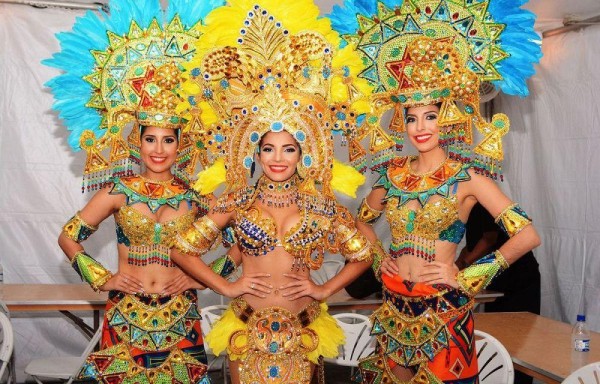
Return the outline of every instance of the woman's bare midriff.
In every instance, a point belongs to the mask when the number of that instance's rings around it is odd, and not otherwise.
[[[403,279],[415,282],[420,282],[424,280],[419,277],[424,271],[425,267],[429,262],[422,258],[411,255],[405,255],[394,260],[399,269],[399,276]],[[457,244],[445,241],[436,241],[435,257],[435,261],[450,265],[454,264],[457,248]]]
[[[290,300],[286,297],[281,296],[283,292],[278,288],[284,285],[295,280],[283,275],[293,273],[309,277],[309,269],[292,272],[292,267],[294,258],[281,247],[277,247],[266,255],[254,256],[243,255],[243,269],[245,274],[256,273],[268,273],[272,276],[264,278],[264,281],[273,286],[271,293],[262,298],[253,295],[245,294],[243,297],[255,310],[267,307],[278,306],[286,309],[293,313],[299,312],[315,300],[309,297],[305,297],[295,300]]]
[[[127,247],[119,244],[119,271],[135,277],[142,282],[144,288],[144,292],[148,294],[157,293],[161,293],[168,284],[183,273],[178,267],[167,267],[156,264],[151,264],[144,266],[137,266],[128,264],[127,259]]]

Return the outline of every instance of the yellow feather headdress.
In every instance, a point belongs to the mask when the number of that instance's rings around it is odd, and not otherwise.
[[[339,186],[343,193],[353,195],[348,183],[332,183],[334,163],[333,152],[333,133],[345,133],[356,128],[359,116],[370,108],[366,98],[370,95],[371,87],[364,79],[357,79],[363,66],[358,54],[350,48],[338,49],[340,37],[332,30],[328,18],[318,18],[319,10],[311,0],[302,0],[293,2],[234,0],[224,6],[216,9],[207,16],[201,37],[196,44],[195,59],[185,64],[186,72],[183,87],[186,101],[178,107],[181,112],[186,111],[193,127],[202,127],[204,145],[213,159],[224,157],[226,189],[232,191],[247,186],[248,176],[260,138],[268,132],[288,131],[297,141],[303,151],[298,171],[303,180],[302,189],[310,193],[316,191],[315,184],[321,184],[322,194],[333,198],[332,187]],[[336,167],[336,177],[354,170],[350,168]],[[359,178],[343,177],[337,180],[362,180]],[[211,173],[203,173],[200,179]],[[206,193],[211,188],[203,188]]]

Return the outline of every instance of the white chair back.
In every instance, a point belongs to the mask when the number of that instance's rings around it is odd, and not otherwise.
[[[574,372],[569,375],[561,384],[600,384],[600,362],[595,362],[582,367],[578,369]]]
[[[9,318],[4,312],[0,312],[0,379],[1,381],[7,369],[13,353],[14,345],[14,339],[13,328]],[[10,377],[7,379],[10,380]]]
[[[374,351],[376,342],[374,337],[370,336],[371,325],[368,317],[364,315],[353,313],[340,313],[333,316],[343,330],[346,338],[345,344],[341,347],[340,353],[337,358],[326,358],[325,361],[331,363],[343,366],[357,367],[359,359],[369,355]]]
[[[479,379],[481,384],[505,384],[514,382],[514,369],[511,357],[505,347],[494,337],[482,331],[475,330],[476,345],[477,357],[479,369]]]
[[[201,314],[201,328],[203,339],[208,334],[217,320],[221,317],[228,307],[227,305],[213,305],[202,308],[200,312]],[[204,346],[208,359],[208,370],[212,369],[218,361],[221,361],[221,368],[224,384],[227,384],[228,380],[227,375],[227,368],[226,353],[224,352],[216,357],[205,340]]]

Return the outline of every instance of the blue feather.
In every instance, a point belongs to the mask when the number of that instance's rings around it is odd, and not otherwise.
[[[527,10],[519,9],[527,0],[491,0],[488,9],[495,22],[507,25],[500,37],[500,47],[511,56],[498,63],[497,68],[504,80],[492,82],[506,94],[524,96],[528,95],[526,80],[535,73],[533,63],[538,63],[542,56],[540,38],[533,29],[535,21],[535,15]]]
[[[357,34],[359,27],[357,16],[360,15],[370,18],[377,15],[377,1],[371,0],[344,0],[343,6],[338,5],[334,5],[331,13],[326,16],[331,20],[332,28],[337,31],[340,35],[349,34]],[[404,1],[401,0],[380,0],[380,2],[384,4],[389,8],[400,7]]]

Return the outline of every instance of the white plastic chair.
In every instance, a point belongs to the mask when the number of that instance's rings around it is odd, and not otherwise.
[[[5,372],[9,374],[7,379],[9,383],[11,380],[10,370],[8,369],[11,358],[13,353],[14,345],[14,337],[12,325],[7,315],[0,311],[0,379],[1,381],[4,376]]]
[[[337,358],[324,358],[325,362],[344,366],[357,367],[360,359],[369,355],[374,351],[376,342],[374,337],[370,336],[371,325],[368,317],[364,315],[353,313],[340,313],[333,316],[343,330],[346,338],[345,344],[340,347],[340,353]]]
[[[479,369],[479,375],[480,383],[485,384],[505,384],[514,382],[514,369],[511,357],[503,345],[494,337],[482,331],[475,330],[477,357]]]
[[[201,316],[201,326],[203,339],[209,332],[215,323],[222,315],[228,307],[227,305],[213,305],[202,308],[200,312]],[[209,371],[217,362],[221,361],[222,372],[224,384],[227,384],[227,360],[225,351],[216,357],[205,341],[204,347],[209,361],[208,364]]]
[[[40,378],[45,378],[53,380],[61,380],[66,381],[66,384],[70,384],[75,380],[87,357],[94,349],[100,340],[102,333],[102,323],[90,340],[83,353],[79,356],[64,356],[35,359],[29,362],[24,371],[34,379],[39,384],[43,384]]]
[[[600,384],[600,362],[596,362],[584,366],[578,369],[569,375],[561,384]]]
[[[6,371],[7,372],[6,383],[11,384],[16,382],[15,357],[14,351],[10,357]],[[8,308],[4,302],[0,300],[0,312],[4,314],[10,321],[10,312]],[[4,377],[0,376],[0,383]],[[14,332],[13,334],[13,341],[14,339]]]

